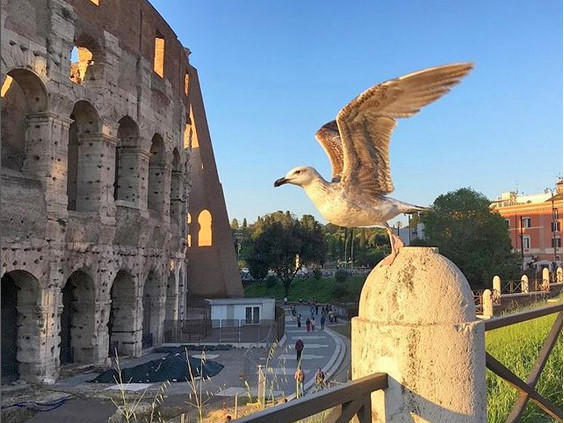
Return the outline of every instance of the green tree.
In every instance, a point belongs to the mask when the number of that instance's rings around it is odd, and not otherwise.
[[[322,264],[325,260],[327,249],[327,244],[321,226],[312,216],[306,215],[299,221],[288,212],[284,213],[279,211],[259,218],[254,226],[253,241],[253,254],[248,262],[254,266],[272,269],[284,287],[286,297],[297,273],[303,265],[316,264]]]
[[[233,218],[231,222],[231,228],[234,230],[238,230],[239,228],[239,224],[237,219],[235,218]]]
[[[434,245],[438,247],[440,252],[456,264],[463,271],[473,289],[489,286],[492,278],[497,274],[504,278],[513,278],[519,271],[519,259],[517,255],[511,252],[511,244],[506,224],[503,218],[497,213],[490,210],[490,202],[484,195],[469,188],[462,188],[456,191],[439,196],[434,202],[429,212],[424,214],[422,219],[425,226],[426,241],[428,245]]]

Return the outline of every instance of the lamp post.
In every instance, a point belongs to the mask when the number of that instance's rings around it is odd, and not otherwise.
[[[557,246],[556,243],[556,239],[555,234],[556,236],[557,216],[558,210],[554,208],[554,192],[553,188],[545,188],[545,193],[551,192],[551,224],[552,236],[553,258],[553,264],[552,268],[555,272],[557,258],[556,253]]]

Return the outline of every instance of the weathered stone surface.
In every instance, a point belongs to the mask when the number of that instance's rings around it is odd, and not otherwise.
[[[352,322],[352,365],[353,379],[377,372],[386,372],[389,376],[389,389],[372,394],[372,418],[374,422],[486,422],[484,324],[476,320],[472,293],[464,276],[455,265],[432,248],[404,247],[391,266],[378,265],[367,278],[361,294],[359,314]]]

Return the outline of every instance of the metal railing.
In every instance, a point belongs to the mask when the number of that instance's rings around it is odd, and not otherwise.
[[[275,406],[249,416],[235,420],[235,422],[242,423],[294,422],[328,410],[334,409],[331,414],[340,422],[347,422],[356,416],[359,423],[371,423],[371,392],[388,388],[388,376],[384,373],[377,373],[347,383],[342,386],[327,389],[292,401],[288,403]]]
[[[198,319],[180,320],[165,320],[164,331],[164,343],[185,343],[194,342],[217,343],[231,344],[244,343],[266,343],[273,342],[283,328],[283,323],[279,323],[285,317],[282,316],[274,320],[262,320],[257,323],[249,322],[245,320],[231,319],[218,319],[202,320]]]
[[[487,331],[507,326],[548,315],[558,313],[557,317],[541,349],[538,357],[533,365],[530,373],[526,380],[521,379],[496,359],[486,352],[486,367],[503,379],[513,387],[520,391],[519,395],[511,410],[506,422],[518,422],[529,400],[533,401],[537,405],[545,412],[556,420],[562,422],[562,409],[554,405],[536,391],[535,387],[545,365],[562,329],[562,304],[557,304],[519,313],[512,314],[501,317],[490,319],[485,322],[485,330]]]

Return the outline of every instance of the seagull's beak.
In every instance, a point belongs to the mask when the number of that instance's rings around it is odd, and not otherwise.
[[[274,187],[278,187],[289,182],[284,176],[283,178],[277,179],[274,183]]]

